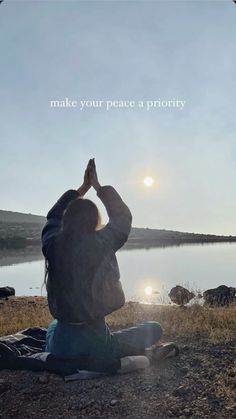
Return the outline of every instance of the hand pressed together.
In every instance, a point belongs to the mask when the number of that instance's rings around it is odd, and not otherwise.
[[[99,189],[100,185],[97,174],[95,162],[95,161],[94,157],[93,159],[90,159],[87,165],[84,175],[84,181],[83,183],[78,190],[79,194],[83,197],[92,185],[96,191]]]

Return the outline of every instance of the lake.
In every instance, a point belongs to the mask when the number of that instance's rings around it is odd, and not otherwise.
[[[168,293],[173,286],[178,285],[182,285],[194,291],[199,290],[203,291],[208,288],[213,288],[223,284],[230,286],[236,286],[236,243],[216,243],[218,244],[190,245],[171,247],[146,249],[122,250],[117,253],[123,287],[126,295],[126,300],[138,301],[149,303],[168,303]],[[14,264],[0,267],[0,286],[4,286],[9,285],[15,288],[17,296],[28,295],[46,295],[45,288],[41,291],[44,274],[44,260],[39,260]],[[144,290],[147,287],[152,287],[153,293],[147,296]],[[161,294],[154,294],[155,291]]]

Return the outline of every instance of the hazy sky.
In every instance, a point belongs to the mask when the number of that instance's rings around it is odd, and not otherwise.
[[[1,209],[45,214],[57,198],[67,189],[80,187],[87,159],[95,156],[101,184],[113,184],[131,208],[134,226],[160,228],[209,233],[236,234],[236,146],[235,129],[236,83],[235,79],[236,59],[236,5],[231,1],[79,1],[20,1],[6,0],[0,6],[0,135],[0,167]],[[53,109],[49,105],[50,99],[62,100],[66,97],[77,100],[135,100],[180,99],[186,101],[184,109],[113,109]],[[152,175],[157,182],[148,191],[141,185],[144,175]],[[93,192],[87,196],[98,202]]]

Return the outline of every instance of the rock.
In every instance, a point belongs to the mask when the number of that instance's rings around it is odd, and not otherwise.
[[[173,391],[173,395],[178,397],[181,396],[179,397],[184,397],[188,394],[190,393],[190,389],[183,386],[181,386],[179,387]]]
[[[198,368],[201,366],[202,362],[200,358],[194,357],[190,359],[190,363],[191,367]]]
[[[192,415],[192,413],[191,409],[185,408],[183,411],[183,413],[186,415],[184,416],[188,416]]]
[[[166,415],[167,413],[167,417],[173,417],[174,415],[171,410],[167,410]]]
[[[229,377],[227,381],[227,383],[232,389],[236,389],[236,377]]]
[[[236,288],[232,287],[228,287],[224,285],[222,285],[216,288],[206,290],[203,294],[203,296],[205,300],[205,304],[212,306],[224,306],[236,301]]]
[[[38,378],[38,382],[41,384],[45,384],[48,383],[49,379],[49,377],[45,375],[43,375]]]
[[[236,409],[236,404],[235,404],[231,406],[226,406],[226,409],[228,413],[235,413]]]
[[[4,287],[0,287],[0,298],[6,298],[10,296],[14,296],[15,294],[15,289],[13,287],[9,287],[8,286]]]
[[[118,402],[118,400],[114,399],[110,401],[110,405],[113,406],[115,406]]]
[[[189,372],[189,368],[187,367],[183,367],[180,369],[180,373],[183,375],[185,375]]]
[[[191,292],[187,289],[179,285],[178,285],[174,287],[173,287],[168,295],[172,302],[181,306],[185,305],[186,304],[192,299],[195,297],[195,294]]]
[[[190,346],[188,345],[184,345],[181,347],[181,351],[186,351],[190,350]]]
[[[0,394],[4,393],[6,391],[10,388],[10,384],[4,379],[0,379]]]

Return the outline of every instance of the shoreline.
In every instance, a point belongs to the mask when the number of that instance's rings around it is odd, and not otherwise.
[[[0,248],[0,266],[8,266],[17,264],[37,261],[44,260],[44,257],[41,249],[41,245],[35,246],[30,245],[20,248]],[[195,242],[175,243],[163,245],[164,244],[154,245],[145,245],[141,243],[138,247],[138,245],[132,245],[128,242],[119,252],[127,251],[144,250],[161,249],[174,248],[178,248],[188,246],[208,246],[229,244],[233,246],[236,244],[236,240],[228,241],[220,240],[222,241]]]
[[[187,245],[202,245],[206,244],[229,243],[236,243],[236,236],[219,236],[185,233],[191,237],[177,238],[153,238],[148,239],[140,237],[141,238],[130,237],[123,247],[124,250],[131,249],[141,249],[173,247],[177,247]],[[15,236],[17,237],[3,238],[0,237],[0,251],[7,252],[30,249],[41,249],[41,240],[37,238],[35,239],[21,237]]]
[[[212,417],[233,418],[236,410],[236,396],[235,389],[236,383],[235,352],[236,336],[236,305],[226,308],[207,309],[199,306],[182,308],[175,306],[150,306],[130,302],[106,318],[112,330],[150,320],[160,321],[164,330],[163,341],[174,340],[181,350],[178,357],[152,364],[144,370],[122,375],[107,376],[97,379],[65,382],[60,376],[46,372],[18,371],[1,370],[0,396],[4,401],[1,407],[1,415],[5,418],[52,418],[56,417],[67,418],[116,418],[131,417],[144,418],[165,417],[171,418]],[[13,333],[29,326],[46,326],[51,319],[47,306],[46,297],[10,297],[9,300],[0,301],[1,335],[4,327],[5,334]]]
[[[202,337],[217,342],[227,342],[236,340],[235,329],[236,331],[236,303],[233,303],[228,306],[220,307],[211,307],[205,306],[195,303],[182,307],[172,304],[150,304],[128,301],[123,307],[107,316],[106,321],[112,327],[122,327],[146,321],[157,321],[161,323],[167,335],[171,337],[176,335],[189,338]],[[11,296],[8,300],[0,299],[0,336],[14,333],[25,328],[33,326],[40,326],[47,327],[52,318],[48,309],[47,300],[47,296]],[[11,322],[9,324],[9,318],[11,318]]]
[[[228,243],[232,243],[236,242],[236,236],[231,235],[209,234],[183,232],[171,230],[148,228],[132,227],[128,240],[124,246],[124,249],[147,249],[157,247],[178,246],[191,244]],[[41,233],[46,221],[45,217],[36,216],[28,214],[18,213],[13,213],[6,211],[0,210],[0,249],[5,249],[6,251],[10,251],[14,249],[41,248]]]

